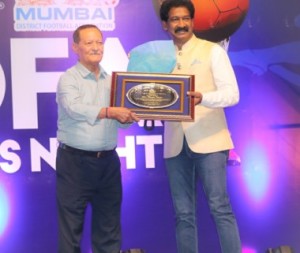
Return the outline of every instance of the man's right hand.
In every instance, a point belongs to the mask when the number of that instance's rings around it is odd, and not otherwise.
[[[140,120],[136,114],[127,108],[123,107],[109,107],[107,113],[107,118],[114,119],[118,120],[120,123],[130,123],[137,122]]]

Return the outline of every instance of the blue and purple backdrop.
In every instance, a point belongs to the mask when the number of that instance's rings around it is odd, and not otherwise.
[[[127,53],[136,46],[148,41],[169,39],[168,35],[163,31],[155,9],[156,0],[68,0],[0,0],[0,253],[55,253],[57,245],[57,233],[55,193],[56,122],[57,114],[55,95],[57,81],[61,73],[77,61],[70,47],[72,32],[79,24],[96,23],[103,31],[105,38],[105,55],[102,63],[108,72],[126,70],[128,60]],[[241,26],[230,38],[229,52],[237,77],[241,93],[241,102],[236,106],[226,109],[229,125],[235,144],[228,170],[228,181],[232,204],[239,224],[244,253],[263,253],[266,249],[286,245],[293,247],[296,252],[300,252],[300,50],[300,0],[251,0],[248,13]],[[118,149],[122,162],[124,197],[122,211],[123,249],[142,248],[148,253],[176,253],[174,226],[174,216],[162,154],[163,144],[163,123],[155,120],[155,128],[150,131],[145,130],[142,121],[129,129],[120,131]],[[199,184],[199,240],[200,252],[220,253],[215,229]],[[90,224],[86,222],[82,244],[83,253],[90,253]],[[90,209],[87,209],[86,220],[90,221]]]

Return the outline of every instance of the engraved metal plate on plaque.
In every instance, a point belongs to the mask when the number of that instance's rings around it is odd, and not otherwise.
[[[129,101],[133,104],[139,107],[152,109],[153,108],[164,108],[168,107],[172,105],[177,101],[179,97],[175,89],[174,89],[169,86],[158,83],[142,83],[129,89],[126,95]]]

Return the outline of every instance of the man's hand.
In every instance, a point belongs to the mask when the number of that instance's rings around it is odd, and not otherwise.
[[[127,108],[123,107],[109,107],[108,110],[108,118],[116,119],[117,120],[121,123],[129,123],[138,122],[139,120],[139,119],[136,114]]]
[[[189,91],[188,90],[187,95],[194,98],[194,105],[196,105],[200,103],[201,103],[202,99],[202,93],[194,91]]]

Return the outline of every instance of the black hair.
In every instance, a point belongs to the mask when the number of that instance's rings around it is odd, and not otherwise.
[[[194,18],[195,10],[194,4],[189,0],[165,0],[162,4],[160,8],[160,19],[163,21],[167,22],[169,18],[169,12],[171,8],[176,7],[186,7],[188,10],[190,14],[191,19],[193,19]]]

